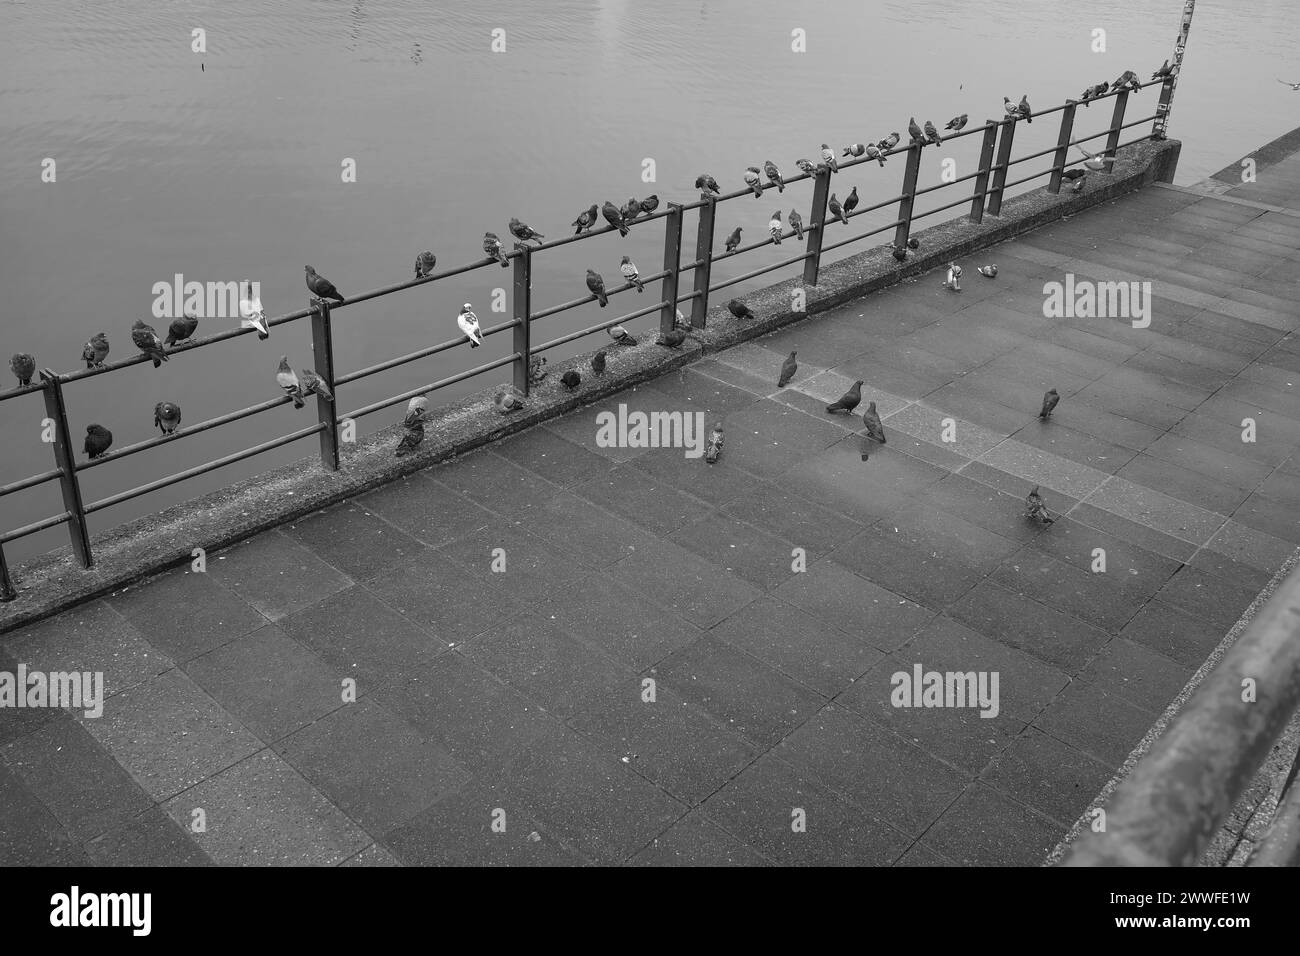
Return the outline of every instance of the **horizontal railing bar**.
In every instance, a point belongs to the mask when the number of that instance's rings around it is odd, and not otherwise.
[[[660,301],[650,306],[622,316],[612,320],[608,320],[586,329],[564,335],[541,344],[533,346],[532,353],[537,354],[589,335],[658,311],[663,307],[664,303]],[[692,292],[678,298],[678,303],[694,298],[696,293]]]
[[[138,443],[124,447],[101,456],[78,464],[75,469],[78,473],[104,464],[160,445],[169,443],[183,437],[236,421],[291,402],[293,400],[287,395],[280,396],[188,427],[180,428],[171,435],[159,435]]]
[[[319,422],[311,426],[249,448],[113,495],[85,506],[84,511],[90,514],[197,476],[254,456],[320,432],[325,426]]]
[[[709,292],[714,292],[776,270],[805,261],[808,257],[808,252],[799,255],[780,262],[768,265],[739,276],[734,277],[710,286]]]
[[[62,474],[62,468],[57,468],[46,472],[30,476],[0,487],[0,498],[47,482],[59,478]]]
[[[351,383],[389,369],[433,355],[468,343],[467,337],[461,333],[458,337],[418,351],[340,376],[334,382],[335,387]],[[480,331],[480,335],[484,338],[515,328],[516,320],[512,318],[507,321]]]
[[[0,402],[27,394],[42,392],[44,385],[38,381],[28,386],[22,387],[17,387],[0,392]]]
[[[897,227],[903,221],[899,219],[894,220],[894,221],[867,232],[859,234],[829,245],[825,245],[821,248],[823,253],[833,250],[871,236]],[[971,198],[968,195],[967,202]]]
[[[493,361],[437,381],[429,385],[420,387],[360,408],[338,417],[337,421],[341,422],[346,419],[357,419],[377,411],[400,404],[416,396],[424,395],[483,373],[513,363],[519,356],[513,352],[508,355]]]
[[[987,189],[978,193],[968,194],[953,202],[919,213],[914,213],[912,217],[913,221],[959,206],[969,204],[975,197],[983,197],[993,190]]]
[[[922,189],[918,189],[914,195],[918,197],[922,195],[955,185],[971,179],[977,178],[987,171],[978,169],[974,172],[948,182],[941,182],[940,184]],[[972,198],[969,194],[967,200]],[[898,198],[893,201],[897,202]]]
[[[531,314],[531,321],[536,321],[589,303],[598,301],[598,297],[592,293],[585,297],[567,302]],[[630,282],[615,288],[606,288],[606,296],[609,297],[636,289],[636,284]],[[662,270],[654,274],[640,277],[643,284],[661,280],[668,274],[666,270]]]
[[[69,521],[71,517],[70,512],[65,511],[0,535],[0,544],[4,544],[17,539],[28,536]]]

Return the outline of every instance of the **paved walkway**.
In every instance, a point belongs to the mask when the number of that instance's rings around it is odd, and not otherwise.
[[[174,572],[0,640],[0,669],[105,670],[111,696],[98,720],[61,712],[0,710],[0,863],[441,864],[693,863],[1038,864],[1300,540],[1300,317],[1294,304],[1300,218],[1171,189],[1153,188],[1002,245],[967,265],[962,294],[947,293],[932,274],[296,523],[209,558],[207,574]],[[728,429],[723,461],[712,468],[675,450],[597,447],[595,414],[624,401],[632,408],[701,410]],[[1076,278],[1154,282],[1152,327],[1112,319],[1043,318],[1044,281]],[[1000,713],[890,707],[890,675],[924,669],[999,672]],[[890,441],[861,461],[860,418],[828,417],[821,407],[858,377],[878,404]],[[1035,482],[1061,518],[1047,530],[1022,519],[1022,498]],[[801,372],[786,391],[774,386],[783,355],[798,348]],[[1063,399],[1049,424],[1035,419],[1043,391],[1054,385]],[[956,419],[956,443],[941,441],[942,418]],[[974,273],[983,260],[1000,265],[996,281]],[[1244,417],[1255,419],[1258,441],[1242,443]],[[1266,201],[1296,204],[1300,183]],[[1092,573],[1095,548],[1106,549],[1106,573]],[[346,680],[356,681],[358,702],[341,701]],[[807,571],[792,571],[794,548],[806,553]],[[496,548],[505,549],[505,573],[491,571]]]

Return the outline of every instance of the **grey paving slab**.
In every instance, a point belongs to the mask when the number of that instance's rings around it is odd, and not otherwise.
[[[1151,711],[1135,706],[1103,684],[1074,682],[1033,722],[1035,726],[1071,746],[1115,768],[1121,765],[1152,724]]]
[[[1261,531],[1287,542],[1300,543],[1300,506],[1294,500],[1288,501],[1280,500],[1278,496],[1285,493],[1281,488],[1287,476],[1280,474],[1271,484],[1264,482],[1256,493],[1250,494],[1234,512],[1225,530],[1230,526],[1243,525],[1256,531]]]
[[[358,499],[358,503],[417,540],[431,547],[436,547],[488,524],[494,517],[493,513],[446,486],[427,477],[433,472],[423,472],[389,484]]]
[[[513,598],[522,601],[534,600],[546,593],[582,577],[590,570],[594,559],[586,555],[552,548],[544,539],[529,532],[524,524],[501,519],[441,547],[438,553],[461,565],[463,577],[487,579],[495,587],[507,589]]]
[[[327,800],[271,750],[263,750],[210,777],[164,804],[163,809],[179,827],[190,827],[197,810],[203,810],[204,831],[192,833],[194,841],[219,866],[279,866],[336,865],[368,846],[373,840]]]
[[[1030,728],[992,761],[980,776],[983,782],[1016,802],[1023,804],[1054,820],[1063,827],[1071,827],[1114,774],[1111,767],[1040,731]]]
[[[344,589],[353,582],[349,577],[321,559],[304,546],[277,530],[258,535],[210,558],[207,567],[207,574],[267,619],[273,621]],[[402,487],[401,483],[387,488]]]
[[[502,516],[515,517],[529,512],[558,491],[559,486],[547,480],[534,471],[520,466],[490,450],[479,450],[458,458],[434,471],[432,476],[434,480],[477,504]]]
[[[157,807],[151,805],[148,810],[91,840],[84,845],[87,855],[96,865],[136,867],[173,867],[212,866],[213,862],[184,829]]]
[[[1298,547],[1294,540],[1284,539],[1230,518],[1206,545],[1207,550],[1219,553],[1264,572],[1271,572],[1281,566]],[[1274,528],[1287,534],[1292,539],[1296,537],[1294,526],[1288,527],[1280,521]]]
[[[1118,638],[1103,648],[1099,655],[1077,676],[1079,681],[1092,683],[1140,708],[1159,716],[1184,686],[1193,673],[1192,669],[1146,647],[1123,638]]]
[[[1129,596],[1140,599],[1150,598],[1181,567],[1181,561],[1153,552],[1117,535],[1091,527],[1075,518],[1077,510],[1070,517],[1060,518],[1052,525],[1050,534],[1039,535],[1030,545],[1086,573],[1104,575],[1106,580]]]
[[[491,450],[498,456],[559,486],[568,486],[606,475],[614,466],[614,462],[545,428],[530,429],[494,446]]]
[[[949,614],[965,625],[991,638],[1021,650],[1069,673],[1075,672],[1094,656],[1109,640],[1107,632],[1060,610],[1049,607],[992,581],[984,581],[949,608]]]
[[[1238,485],[1225,483],[1198,471],[1193,471],[1160,458],[1143,453],[1128,461],[1117,473],[1118,477],[1142,486],[1157,488],[1169,496],[1221,515],[1231,514],[1249,495],[1249,490]]]
[[[647,386],[640,385],[595,403],[570,412],[558,418],[547,422],[543,427],[596,454],[616,462],[625,462],[643,453],[645,449],[625,447],[603,447],[597,440],[603,413],[611,413],[617,417],[620,405],[626,406],[627,411],[638,410],[647,412],[670,410],[675,403],[665,394]]]
[[[911,842],[901,831],[869,815],[790,766],[767,755],[731,781],[703,805],[704,814],[782,865],[851,866],[887,866],[900,858]]]
[[[830,549],[860,532],[864,525],[835,510],[816,503],[774,484],[767,483],[741,498],[733,499],[721,508],[722,512],[766,530],[784,539],[794,545],[817,551]]]
[[[927,542],[909,541],[890,524],[882,524],[870,528],[833,551],[829,559],[867,579],[921,604],[936,609],[954,602],[984,578],[985,572],[941,559]]]
[[[1036,422],[1026,426],[1015,434],[1014,441],[1059,457],[1104,474],[1114,474],[1139,453],[1138,449],[1124,446],[1063,424],[1054,417],[1051,422]],[[1063,469],[1063,473],[1077,494],[1087,482],[1079,479],[1084,476],[1091,476],[1091,472],[1080,472],[1075,469]],[[1034,475],[1024,474],[1026,478],[1040,477],[1039,484],[1048,483],[1060,489],[1063,484],[1052,471],[1045,472],[1040,468]],[[983,459],[991,464],[993,458],[1005,455],[1011,457],[1006,450],[999,448]],[[997,466],[1009,470],[1008,463]]]
[[[888,445],[872,447],[868,461],[861,460],[863,441],[859,436],[850,436],[819,452],[805,457],[776,481],[778,485],[798,491],[818,502],[845,513],[864,523],[884,517],[908,503],[910,497],[950,476],[949,470],[901,453]]]
[[[78,851],[73,841],[50,810],[26,787],[19,775],[0,763],[0,864],[6,867],[60,865],[76,865]]]
[[[1007,438],[1006,434],[959,418],[947,410],[935,407],[923,401],[911,405],[889,416],[883,423],[887,429],[886,435],[895,430],[936,445],[942,443],[957,455],[967,458],[977,458]],[[946,441],[945,433],[953,438],[951,442]]]
[[[933,610],[851,572],[839,563],[827,560],[809,566],[808,570],[794,576],[772,593],[779,599],[800,608],[822,621],[883,652],[889,651],[904,643],[934,616]]]
[[[659,867],[735,867],[769,866],[772,862],[709,820],[702,812],[697,810],[682,818],[654,839],[630,860],[633,865]]]
[[[854,804],[868,809],[907,834],[918,837],[937,819],[966,786],[967,776],[886,728],[844,708],[833,705],[825,708],[783,741],[774,753],[783,761],[815,777]]]
[[[398,867],[402,865],[390,852],[377,844],[372,844],[361,851],[338,865],[342,867]]]
[[[729,515],[714,513],[674,532],[667,540],[696,554],[715,565],[763,590],[770,590],[794,576],[794,550],[786,541]],[[822,550],[804,547],[805,564],[821,556]]]
[[[1034,866],[1039,864],[1063,834],[1061,825],[977,782],[972,785],[925,835],[922,842],[961,865],[1006,866]]]
[[[751,763],[761,751],[714,718],[665,687],[653,687],[653,697],[643,679],[637,678],[618,683],[585,698],[581,711],[569,718],[568,725],[600,744],[634,772],[652,782],[683,803],[696,805]]]
[[[820,421],[802,412],[770,400],[758,403],[727,417],[725,454],[728,463],[757,476],[771,479],[845,437],[843,429],[831,421]]]
[[[1119,477],[1111,477],[1087,498],[1086,503],[1166,534],[1194,544],[1205,544],[1226,520],[1224,516]]]
[[[989,579],[1011,591],[1057,609],[1111,633],[1117,633],[1132,617],[1145,601],[1143,597],[1122,590],[1107,577],[1054,558],[1035,547],[1028,547],[1003,561]]]
[[[692,367],[684,367],[675,373],[663,376],[654,382],[655,390],[662,393],[675,401],[674,407],[689,411],[703,411],[708,421],[721,418],[744,409],[759,399],[753,391],[729,384]],[[807,374],[801,365],[796,381]],[[773,390],[777,380],[773,377]],[[720,357],[731,354],[729,350]]]
[[[664,607],[699,627],[708,628],[762,594],[760,589],[719,567],[670,542],[659,541],[608,568],[609,575],[626,586],[644,595],[655,595]]]
[[[1011,438],[1004,441],[980,456],[980,462],[1021,477],[1033,484],[1045,484],[1049,483],[1074,498],[1083,499],[1103,484],[1109,476],[1106,472]]]
[[[81,725],[71,720],[53,720],[0,750],[0,761],[23,781],[28,791],[43,803],[75,842],[81,843],[129,820],[153,805],[148,795]]]
[[[346,502],[302,519],[284,528],[284,533],[313,551],[316,555],[355,580],[373,575],[396,566],[420,553],[426,546],[357,503]]]
[[[333,803],[370,833],[381,833],[401,823],[467,782],[470,776],[443,749],[421,737],[401,719],[368,697],[336,710],[274,745],[275,751]]]
[[[132,588],[108,598],[106,602],[125,617],[142,636],[174,661],[181,662],[241,636],[265,624],[268,620],[234,592],[213,580],[206,572],[198,573],[187,568],[166,573],[140,587]]]
[[[700,519],[712,509],[703,501],[683,492],[672,483],[625,465],[616,469],[606,476],[575,486],[574,494],[656,535],[668,534],[686,524]]]

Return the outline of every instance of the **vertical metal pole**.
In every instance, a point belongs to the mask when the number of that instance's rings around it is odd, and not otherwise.
[[[1106,148],[1107,155],[1105,173],[1111,174],[1115,159],[1115,152],[1118,146],[1124,119],[1127,99],[1130,91],[1126,89],[1119,92],[1115,98],[1115,105]]]
[[[900,198],[898,215],[899,223],[897,227],[894,245],[895,250],[905,250],[909,236],[922,148],[920,144],[913,143],[908,150],[902,194]]]
[[[1063,110],[1057,149],[1053,159],[1053,167],[1048,188],[1049,193],[1059,194],[1064,166],[1068,159],[1069,146],[1072,136],[1072,130],[1077,102],[1069,101]]]
[[[683,208],[681,204],[668,201],[668,214],[665,218],[665,232],[663,268],[666,272],[662,287],[661,332],[671,332],[676,323],[683,219]]]
[[[330,304],[323,300],[313,301],[314,310],[311,315],[314,370],[325,382],[332,393],[335,388],[330,313]],[[333,399],[326,399],[323,395],[317,394],[316,401],[318,420],[324,427],[320,433],[320,453],[323,466],[328,470],[335,471],[339,469],[339,445],[335,403]]]
[[[68,424],[64,399],[59,378],[49,368],[40,372],[44,386],[43,393],[47,416],[55,425],[54,452],[57,466],[60,470],[60,485],[65,509],[68,514],[67,522],[73,551],[84,569],[93,566],[93,559],[85,517],[84,507],[76,472],[72,439]]]
[[[831,174],[829,167],[818,170],[814,180],[814,192],[806,232],[806,255],[803,279],[805,285],[816,286],[819,278],[820,258],[830,189],[829,185]]]
[[[693,328],[700,329],[705,327],[708,302],[716,212],[716,201],[711,195],[704,197],[707,203],[699,209],[699,219],[695,257],[697,263],[694,272],[694,290],[696,294],[692,303],[691,324]]]
[[[979,162],[979,173],[975,180],[974,193],[969,217],[971,222],[978,224],[982,222],[995,144],[998,132],[996,121],[986,119],[986,124]]]
[[[1172,101],[1178,77],[1180,73],[1186,45],[1194,12],[1195,0],[1187,0],[1181,20],[1179,33],[1175,43],[1175,50],[1171,62],[1171,75],[1165,78],[1163,82],[1152,134],[1153,139],[1162,140],[1166,138],[1168,119],[1172,106]]]
[[[1000,215],[1004,188],[1009,168],[1009,163],[1017,120],[1006,120],[1001,123],[1001,130],[998,148],[997,162],[994,168],[992,190],[989,195],[987,209],[988,214],[995,216]]]
[[[515,323],[512,333],[512,342],[515,358],[513,365],[513,385],[522,395],[527,396],[530,390],[531,338],[531,263],[532,247],[525,245],[517,245],[520,254],[513,260],[513,316]]]
[[[3,543],[0,541],[0,602],[7,602],[15,600],[17,596],[17,592],[13,586],[4,552]]]

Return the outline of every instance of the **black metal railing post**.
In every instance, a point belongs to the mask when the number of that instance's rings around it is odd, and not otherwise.
[[[16,599],[17,593],[12,582],[4,552],[3,542],[0,542],[0,602],[8,602]]]
[[[671,332],[676,323],[683,221],[683,207],[680,203],[668,201],[668,214],[665,218],[665,231],[663,269],[667,273],[663,279],[662,292],[663,305],[660,318],[661,333]]]
[[[995,120],[987,120],[979,160],[979,173],[975,180],[974,191],[969,217],[971,222],[978,224],[982,221],[992,162],[998,130]]]
[[[530,391],[531,337],[531,247],[522,244],[515,246],[520,254],[513,260],[513,316],[515,324],[512,330],[512,344],[515,356],[513,364],[513,382],[515,389],[527,397]]]
[[[1156,116],[1153,122],[1152,139],[1161,140],[1166,138],[1168,115],[1171,109],[1176,80],[1173,76],[1168,76],[1163,81],[1156,110]]]
[[[40,372],[44,386],[43,393],[47,417],[53,421],[55,428],[54,454],[60,473],[59,479],[64,505],[68,515],[67,522],[73,551],[83,568],[89,568],[94,564],[86,522],[84,505],[77,477],[72,438],[67,419],[66,407],[59,377],[48,368]]]
[[[988,196],[987,211],[989,215],[999,216],[1008,172],[1016,124],[1015,120],[1005,120],[1000,125],[1001,130],[998,147],[997,161],[994,167],[992,189]]]
[[[1111,174],[1115,159],[1115,153],[1119,144],[1126,108],[1126,104],[1130,91],[1126,89],[1119,92],[1115,98],[1115,105],[1105,151],[1107,157],[1105,161],[1105,173]]]
[[[814,180],[814,193],[808,219],[806,250],[803,279],[805,285],[817,286],[820,266],[820,257],[823,241],[830,188],[831,170],[823,165],[818,171]]]
[[[696,294],[692,303],[691,324],[694,329],[705,328],[707,311],[716,215],[716,200],[711,196],[705,196],[706,204],[699,208],[699,218],[695,258],[694,281],[693,287]]]
[[[1076,101],[1070,100],[1062,111],[1061,125],[1058,140],[1058,146],[1053,159],[1053,166],[1047,192],[1059,195],[1064,167],[1068,159],[1069,146],[1071,141],[1076,107]]]
[[[917,185],[922,148],[921,144],[913,143],[908,150],[902,193],[899,202],[898,221],[894,244],[894,250],[906,250],[910,229]]]
[[[311,316],[312,330],[313,370],[322,378],[332,394],[335,388],[330,306],[325,300],[313,301],[314,310]],[[340,466],[338,426],[335,400],[318,393],[316,397],[318,420],[324,427],[320,433],[320,453],[322,464],[327,470],[336,471]]]

